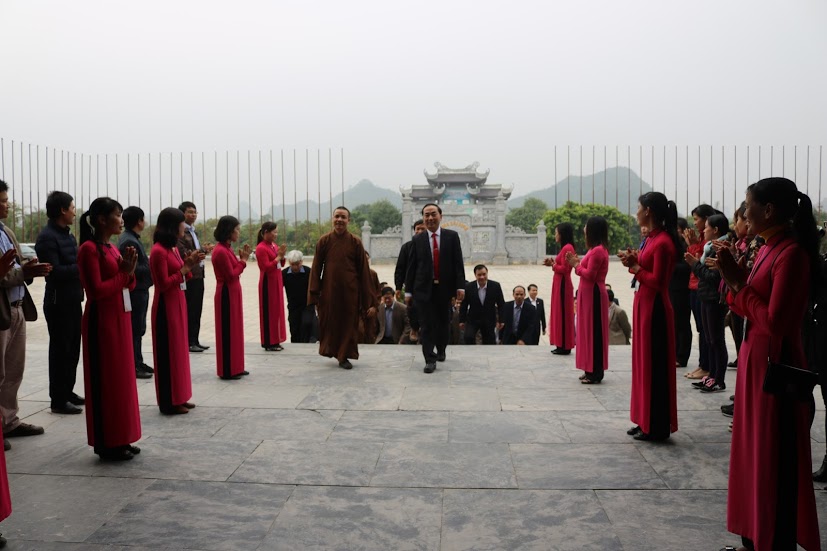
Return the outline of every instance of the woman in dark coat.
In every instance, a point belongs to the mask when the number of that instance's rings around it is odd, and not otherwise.
[[[127,248],[123,256],[110,241],[111,237],[120,233],[123,226],[121,204],[110,198],[97,198],[80,220],[80,246],[78,254],[79,275],[87,298],[82,324],[82,333],[88,443],[103,461],[119,461],[132,459],[141,450],[132,444],[141,438],[141,426],[137,395],[132,338],[129,292],[136,285],[134,273],[138,257],[134,248]]]
[[[234,216],[222,216],[219,221],[214,233],[217,243],[212,255],[212,263],[216,277],[216,289],[214,298],[217,362],[217,374],[222,379],[236,379],[249,374],[244,368],[244,341],[242,291],[240,277],[244,270],[251,251],[250,244],[245,244],[238,252],[238,258],[231,246],[240,237],[240,222]]]
[[[166,208],[159,214],[153,238],[154,242],[150,257],[150,268],[155,289],[151,315],[156,394],[159,407],[163,414],[185,414],[196,405],[188,401],[192,398],[188,337],[187,308],[184,290],[187,282],[192,276],[191,269],[202,261],[205,255],[199,251],[194,251],[183,260],[176,245],[185,230],[184,214],[178,208]]]

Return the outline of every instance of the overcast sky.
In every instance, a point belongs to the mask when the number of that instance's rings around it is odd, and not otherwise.
[[[663,148],[709,146],[816,146],[827,143],[827,70],[827,1],[704,0],[691,2],[618,0],[537,2],[441,1],[398,2],[336,1],[53,1],[3,0],[0,4],[0,137],[87,153],[145,152],[344,148],[346,185],[365,177],[388,189],[424,182],[422,172],[436,161],[459,167],[478,160],[492,182],[515,184],[515,196],[553,183],[553,146],[587,145],[586,173],[591,173],[591,145],[598,145],[597,169],[602,165],[602,145],[608,145],[611,167],[615,144]]]

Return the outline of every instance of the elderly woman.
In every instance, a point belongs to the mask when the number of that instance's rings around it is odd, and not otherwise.
[[[315,307],[307,304],[308,289],[310,270],[303,266],[303,256],[300,250],[291,250],[285,254],[285,261],[288,265],[282,272],[283,285],[287,296],[288,320],[292,343],[301,343],[316,342],[318,333],[318,323],[316,317]]]

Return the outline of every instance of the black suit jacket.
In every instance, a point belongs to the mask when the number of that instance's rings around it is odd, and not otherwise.
[[[395,289],[399,291],[402,290],[406,278],[407,272],[408,260],[413,243],[412,239],[402,245],[398,257],[394,275],[394,279]]]
[[[476,279],[465,286],[465,295],[460,307],[459,316],[459,322],[464,324],[467,320],[476,323],[482,322],[493,325],[499,320],[503,320],[503,310],[505,302],[501,287],[498,282],[490,280],[487,282],[485,302],[483,305],[479,299],[479,294]]]
[[[432,300],[433,283],[434,279],[433,266],[433,260],[430,243],[430,233],[426,231],[413,237],[408,260],[407,272],[405,284],[407,293],[411,293],[415,301],[426,302]],[[449,302],[450,298],[456,295],[457,290],[464,289],[466,283],[462,253],[459,235],[451,230],[443,228],[440,231],[440,296],[438,300]]]
[[[503,344],[516,344],[520,339],[527,344],[531,338],[532,332],[536,330],[536,309],[527,301],[523,302],[522,310],[518,328],[513,328],[514,301],[505,302],[504,311],[504,326],[500,334],[500,342]]]
[[[535,330],[531,337],[531,342],[526,341],[526,344],[537,345],[539,344],[541,333],[546,330],[546,316],[543,299],[537,297],[537,304],[535,308],[536,312],[536,317]]]

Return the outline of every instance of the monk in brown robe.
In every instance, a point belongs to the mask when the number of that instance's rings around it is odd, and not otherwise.
[[[308,293],[308,305],[317,305],[320,337],[319,355],[336,358],[343,369],[352,369],[349,359],[358,359],[359,322],[362,317],[375,317],[378,301],[365,250],[360,239],[349,233],[347,227],[350,220],[350,211],[344,207],[336,207],[333,217],[333,230],[320,238],[317,244],[309,280]]]

